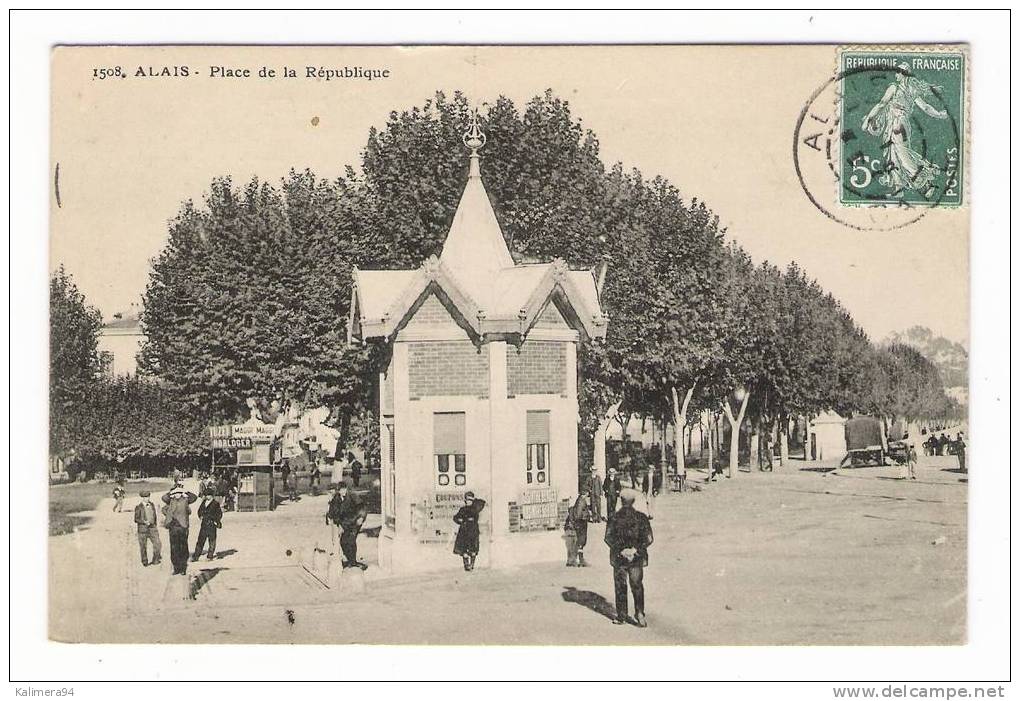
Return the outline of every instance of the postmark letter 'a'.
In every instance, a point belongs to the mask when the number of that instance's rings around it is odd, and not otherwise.
[[[818,140],[824,135],[821,133],[817,133],[808,136],[803,139],[803,143],[817,151],[821,151],[821,148],[818,144]]]

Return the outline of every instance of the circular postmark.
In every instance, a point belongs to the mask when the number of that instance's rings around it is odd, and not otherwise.
[[[793,137],[793,161],[799,183],[811,203],[828,218],[850,228],[862,231],[889,231],[909,226],[927,215],[934,208],[959,206],[962,202],[960,116],[962,112],[962,70],[958,86],[943,78],[948,87],[914,75],[908,56],[890,58],[881,65],[865,64],[839,71],[812,93],[798,116]]]

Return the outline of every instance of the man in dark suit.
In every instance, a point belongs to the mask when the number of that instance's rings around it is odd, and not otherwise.
[[[157,514],[155,506],[151,501],[149,491],[143,490],[139,495],[142,501],[134,508],[134,518],[137,528],[137,536],[140,549],[141,561],[144,566],[149,566],[147,547],[147,542],[152,541],[152,565],[158,565],[161,561],[161,541],[159,535],[157,521]]]
[[[351,480],[345,480],[343,487],[339,490],[342,495],[342,499],[337,516],[342,533],[339,538],[341,550],[345,560],[342,568],[357,567],[363,570],[367,569],[367,565],[357,560],[357,537],[367,516],[367,509],[359,496],[352,491],[353,484]]]
[[[214,497],[211,492],[207,492],[203,497],[198,509],[198,514],[201,524],[195,549],[192,556],[192,562],[197,561],[201,555],[208,540],[208,560],[213,560],[216,551],[217,529],[222,528],[222,510],[218,502]]]
[[[607,506],[606,517],[611,519],[616,511],[617,504],[622,488],[622,484],[615,468],[610,467],[603,488],[605,494]]]
[[[590,466],[590,474],[585,477],[582,482],[581,493],[586,496],[588,505],[588,521],[594,523],[598,523],[605,520],[602,514],[601,505],[601,501],[603,490],[603,484],[599,476],[595,465]]]
[[[350,467],[352,483],[354,487],[359,486],[363,470],[363,466],[353,453],[348,452],[348,463]]]
[[[614,579],[616,614],[613,624],[622,624],[628,621],[628,602],[627,595],[628,581],[634,599],[635,621],[639,627],[646,627],[644,604],[643,569],[648,563],[647,548],[654,542],[649,517],[633,508],[637,493],[627,488],[621,495],[622,506],[608,522],[604,539],[610,550],[610,562],[614,571]]]

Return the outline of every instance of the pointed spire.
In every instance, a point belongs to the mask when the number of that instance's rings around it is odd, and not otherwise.
[[[455,277],[464,282],[468,292],[478,299],[487,298],[493,275],[500,269],[513,267],[514,263],[484,187],[480,173],[480,160],[479,151],[487,142],[486,136],[480,127],[478,111],[473,110],[467,131],[463,136],[463,142],[470,150],[468,179],[443,248],[440,258]]]

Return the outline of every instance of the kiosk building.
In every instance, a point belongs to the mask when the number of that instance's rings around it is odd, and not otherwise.
[[[578,492],[577,426],[578,422],[576,345],[605,336],[606,322],[592,271],[571,271],[563,261],[515,265],[482,182],[478,158],[486,139],[475,119],[463,140],[470,150],[467,182],[440,255],[430,257],[416,270],[355,270],[348,336],[355,342],[378,338],[388,345],[389,361],[379,380],[383,522],[379,542],[379,565],[393,572],[461,566],[450,551],[456,527],[451,519],[469,490],[488,504],[481,515],[481,549],[477,566],[499,567],[563,557],[562,525],[568,505]]]

